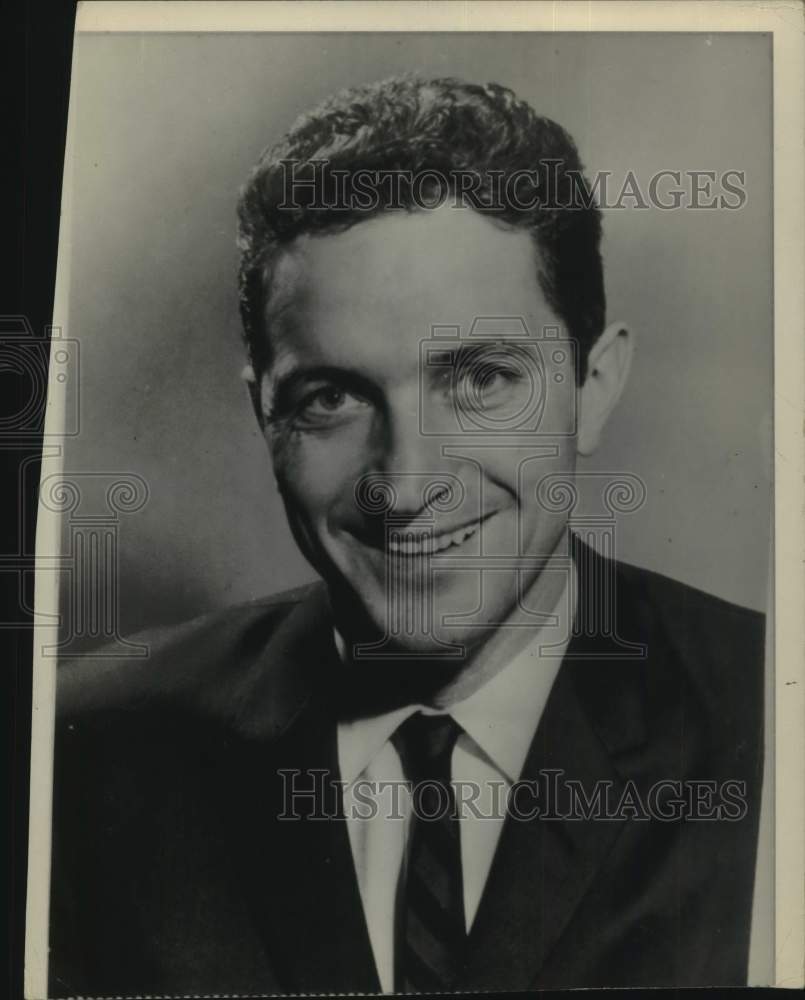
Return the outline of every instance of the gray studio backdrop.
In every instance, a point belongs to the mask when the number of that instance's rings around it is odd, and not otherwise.
[[[310,105],[337,88],[413,69],[505,84],[572,132],[587,167],[623,178],[630,168],[644,184],[656,170],[743,170],[746,175],[747,202],[740,211],[631,209],[606,212],[604,245],[609,318],[629,321],[639,340],[632,376],[600,451],[584,468],[634,472],[647,483],[647,503],[619,525],[619,556],[749,606],[765,607],[769,540],[772,387],[771,46],[764,35],[551,35],[547,34],[255,35],[80,35],[72,90],[75,158],[68,184],[74,224],[63,232],[62,252],[69,256],[69,305],[65,335],[80,340],[81,433],[65,445],[65,471],[135,472],[149,484],[149,500],[139,512],[120,516],[119,561],[122,630],[175,621],[312,579],[289,534],[264,447],[238,374],[243,364],[236,296],[235,203],[239,187],[261,150]]]

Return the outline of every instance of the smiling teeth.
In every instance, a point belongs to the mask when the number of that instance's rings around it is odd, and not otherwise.
[[[394,533],[389,540],[388,547],[389,551],[397,555],[416,556],[436,553],[461,544],[468,538],[475,534],[480,526],[480,521],[451,532],[434,536],[430,533],[415,533],[411,531],[403,533]]]

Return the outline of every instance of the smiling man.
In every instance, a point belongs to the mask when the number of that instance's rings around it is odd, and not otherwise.
[[[502,646],[533,639],[527,631],[507,627],[526,593],[532,607],[552,611],[566,582],[566,574],[542,572],[545,563],[565,539],[566,515],[540,506],[533,495],[540,477],[572,474],[577,446],[574,353],[544,351],[527,330],[559,329],[561,322],[534,280],[535,252],[530,233],[501,226],[466,207],[446,206],[423,212],[388,212],[327,238],[303,234],[279,253],[265,310],[272,360],[253,373],[254,400],[272,453],[274,469],[296,539],[305,555],[331,586],[336,620],[351,646],[384,639],[406,660],[405,677],[413,674],[443,702],[469,693],[506,663]],[[627,332],[618,324],[604,331],[595,346],[592,376],[582,391],[581,439],[593,440],[624,379],[628,358]],[[498,336],[450,338],[440,345],[455,354],[446,365],[423,363],[423,347],[439,350],[430,333],[435,318],[450,317],[458,331],[478,330],[477,317],[505,318],[508,312],[520,319],[525,337],[498,321]],[[460,416],[497,422],[494,437],[460,428]],[[511,565],[483,575],[483,555],[511,558]],[[389,615],[408,617],[407,627],[391,636]],[[371,489],[378,488],[389,503],[372,503]],[[446,662],[436,667],[427,654],[441,654]],[[388,668],[377,679],[387,692]],[[571,392],[551,391],[559,379]]]
[[[294,537],[322,583],[146,637],[152,652],[147,664],[80,664],[61,668],[56,764],[51,972],[52,995],[519,990],[541,987],[736,985],[746,979],[762,761],[763,621],[759,615],[596,552],[571,529],[576,456],[592,453],[629,372],[631,337],[625,324],[606,319],[598,210],[585,198],[579,157],[570,136],[500,86],[404,78],[340,93],[303,117],[258,163],[240,198],[241,302],[249,359],[245,374]]]

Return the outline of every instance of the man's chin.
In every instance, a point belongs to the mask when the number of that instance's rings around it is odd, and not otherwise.
[[[432,659],[455,663],[471,655],[495,629],[485,623],[478,613],[480,598],[478,583],[467,574],[441,574],[435,590],[412,587],[390,596],[385,586],[385,579],[375,579],[376,574],[367,566],[363,579],[356,573],[341,574],[339,580],[330,582],[329,587],[337,628],[350,647],[353,658],[372,658],[373,653],[382,658]],[[354,586],[350,580],[359,580],[364,586]],[[468,621],[454,621],[458,616]]]
[[[460,634],[453,636],[446,632],[439,635],[419,633],[410,633],[402,637],[389,635],[379,642],[372,645],[379,655],[387,654],[402,659],[441,660],[454,663],[464,658],[473,644],[468,645],[465,635]]]
[[[408,627],[400,628],[397,620],[389,622],[384,619],[375,619],[371,632],[353,638],[352,653],[354,659],[389,658],[403,660],[419,660],[436,663],[443,662],[445,666],[458,664],[472,656],[474,650],[483,644],[485,629],[481,628],[452,627],[443,625],[437,629],[428,624],[426,628],[420,623],[409,623]]]

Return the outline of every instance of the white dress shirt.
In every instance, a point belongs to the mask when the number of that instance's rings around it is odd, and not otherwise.
[[[466,798],[474,785],[482,794],[461,810],[460,834],[466,929],[472,927],[505,817],[506,794],[518,779],[566,647],[576,604],[575,570],[554,611],[558,625],[541,627],[530,644],[471,696],[450,706],[449,712],[462,729],[451,759],[452,782],[465,782]],[[410,825],[411,797],[405,791],[405,778],[400,758],[390,738],[401,723],[418,710],[430,715],[442,713],[416,703],[373,717],[338,724],[338,759],[344,790],[344,810],[360,894],[381,987],[385,993],[394,990],[394,950],[396,911]]]

